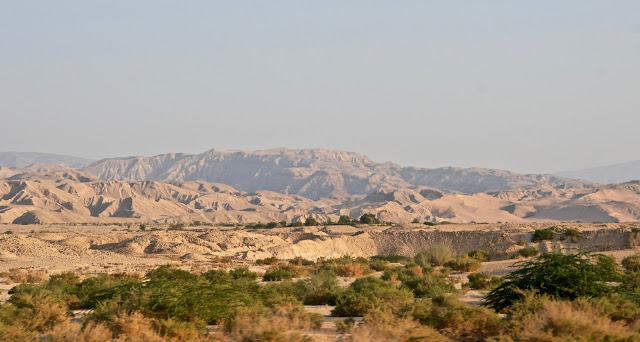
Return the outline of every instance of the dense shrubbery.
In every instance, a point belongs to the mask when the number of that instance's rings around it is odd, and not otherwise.
[[[378,278],[370,277],[364,277],[356,280],[345,290],[339,294],[336,300],[336,306],[332,313],[335,316],[362,316],[374,309],[383,310],[390,310],[394,312],[398,311],[413,300],[413,295],[410,290],[400,289],[391,283]]]
[[[622,280],[622,274],[618,271],[616,262],[610,257],[600,254],[593,254],[585,252],[571,254],[564,254],[556,253],[544,254],[536,259],[522,262],[516,265],[519,269],[505,276],[502,284],[490,292],[485,299],[485,304],[499,311],[509,307],[515,302],[523,298],[523,291],[534,290],[541,294],[545,294],[553,298],[572,300],[581,297],[601,297],[613,293],[613,288],[609,283]]]
[[[306,333],[321,326],[322,317],[305,311],[303,305],[337,305],[332,313],[338,316],[364,316],[364,323],[337,323],[341,331],[348,332],[352,341],[386,340],[413,341],[521,341],[640,341],[640,275],[636,256],[626,258],[623,264],[626,270],[623,274],[613,259],[599,254],[584,253],[565,254],[545,254],[535,259],[517,263],[519,269],[501,279],[482,273],[469,274],[467,287],[492,290],[487,297],[485,304],[506,314],[504,320],[492,309],[471,306],[460,301],[444,267],[432,266],[431,257],[442,254],[431,250],[422,257],[401,266],[392,266],[386,257],[321,259],[312,265],[300,258],[272,264],[265,277],[275,281],[259,284],[255,273],[246,268],[227,270],[210,270],[199,275],[167,266],[160,267],[148,273],[144,278],[123,274],[93,276],[83,280],[71,273],[59,274],[40,284],[20,284],[11,290],[12,296],[6,304],[0,306],[0,340],[14,341],[33,340],[54,341],[108,341],[112,339],[150,341],[308,341]],[[339,286],[338,272],[362,274],[365,268],[385,268],[382,278],[360,277],[345,288]],[[70,309],[94,309],[81,325],[68,323]],[[480,261],[468,255],[449,256],[449,266],[456,267],[464,260]],[[217,324],[222,330],[207,333],[206,324]],[[308,273],[308,277],[294,282],[288,278]]]

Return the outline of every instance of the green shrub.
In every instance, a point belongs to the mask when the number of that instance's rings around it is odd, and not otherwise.
[[[368,277],[364,277],[355,280],[346,290],[339,294],[336,300],[336,306],[332,313],[333,316],[353,317],[362,316],[373,309],[397,311],[413,300],[413,295],[409,290],[399,289],[394,285],[379,278]]]
[[[539,254],[540,252],[537,248],[532,246],[528,246],[528,247],[523,248],[516,252],[516,255],[519,256],[527,258],[535,256]]]
[[[413,259],[414,262],[423,267],[440,266],[445,265],[443,264],[453,258],[453,254],[449,248],[445,246],[439,245],[434,245],[429,247],[424,251],[417,254]]]
[[[3,233],[9,235],[14,234],[14,231],[11,230],[7,230]]]
[[[233,279],[238,280],[245,279],[243,280],[248,280],[252,281],[257,279],[257,275],[256,273],[251,271],[246,267],[238,267],[228,272],[229,273]]]
[[[201,277],[207,280],[213,284],[230,284],[235,278],[224,269],[218,270],[213,269],[201,274]]]
[[[433,222],[427,221],[423,222],[424,225],[429,226],[436,226],[437,224]]]
[[[380,221],[375,214],[370,213],[366,213],[361,216],[359,221],[363,224],[378,224],[381,222]]]
[[[554,236],[554,235],[558,230],[558,228],[554,226],[543,229],[539,229],[535,230],[533,236],[532,241],[534,242],[538,242],[546,240],[552,240]]]
[[[498,277],[490,275],[486,273],[473,273],[468,276],[468,283],[464,284],[472,289],[481,290],[485,289],[490,290],[496,287],[501,284],[502,280]]]
[[[290,271],[282,268],[276,268],[266,272],[263,277],[263,281],[276,281],[289,280],[293,278],[293,277]]]
[[[372,260],[369,264],[370,268],[376,271],[383,271],[391,267],[390,262],[385,260]]]
[[[463,303],[451,296],[446,296],[437,300],[429,301],[417,301],[406,309],[409,315],[421,323],[432,327],[438,330],[444,335],[460,341],[482,341],[490,337],[499,335],[503,329],[503,320],[494,312],[485,308],[471,306]]]
[[[337,223],[340,225],[350,225],[352,222],[352,220],[350,216],[346,215],[341,215]]]
[[[318,226],[319,224],[317,220],[315,218],[311,217],[307,217],[304,224],[306,226]]]
[[[480,249],[478,250],[474,250],[468,253],[469,256],[479,261],[480,262],[486,262],[490,261],[491,257],[491,253],[486,250]]]
[[[625,270],[629,272],[633,272],[640,271],[640,254],[633,254],[635,255],[628,256],[623,259],[621,263],[621,264],[625,269]]]
[[[280,225],[276,222],[269,222],[266,224],[266,228],[270,229],[278,227]]]
[[[574,228],[565,228],[561,230],[563,234],[562,235],[561,239],[565,239],[570,238],[571,242],[576,243],[581,236],[582,236],[582,232],[578,229]]]
[[[481,263],[476,259],[470,257],[466,255],[458,256],[452,260],[447,261],[444,265],[455,271],[468,272],[472,272],[477,270],[481,267]]]
[[[173,223],[175,224],[171,224],[167,230],[170,231],[181,231],[185,230],[185,224],[183,223]]]
[[[272,256],[267,258],[261,259],[257,259],[256,262],[257,265],[272,265],[278,262],[280,260],[276,257]]]
[[[289,263],[293,265],[300,266],[311,266],[315,264],[313,261],[300,257],[296,257],[293,259],[289,260]]]
[[[388,255],[379,255],[373,256],[369,259],[374,260],[379,260],[388,261],[392,263],[395,263],[404,262],[408,260],[408,258],[404,256],[395,254],[392,254]]]
[[[317,273],[306,279],[299,280],[296,284],[298,297],[300,301],[307,305],[335,305],[337,296],[341,293],[342,289],[339,285],[336,274],[330,271],[320,270]]]
[[[601,297],[613,293],[613,287],[609,284],[622,280],[622,274],[618,271],[616,261],[609,257],[601,254],[594,254],[587,252],[578,252],[580,253],[566,254],[554,253],[544,254],[535,259],[517,263],[518,270],[506,275],[502,284],[494,289],[485,297],[484,304],[499,311],[511,306],[514,302],[523,298],[523,291],[534,290],[541,294],[547,295],[555,298],[571,300],[582,297]]]

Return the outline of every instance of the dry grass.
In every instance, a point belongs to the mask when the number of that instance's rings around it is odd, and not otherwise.
[[[240,309],[233,318],[223,323],[224,329],[227,336],[234,341],[306,341],[305,333],[319,328],[322,322],[322,316],[318,314],[313,314],[306,312],[302,306],[287,303],[279,305],[271,309],[264,310],[256,309]]]
[[[365,317],[365,322],[351,329],[352,342],[369,342],[396,341],[400,342],[419,341],[449,341],[449,339],[441,335],[432,328],[421,324],[413,320],[405,318],[398,318],[389,312],[373,311]]]
[[[626,338],[632,338],[637,341],[640,336],[636,334],[634,330],[621,321],[615,322],[605,315],[601,315],[597,310],[588,306],[582,306],[578,309],[569,302],[548,300],[543,302],[541,308],[533,313],[523,317],[522,329],[514,335],[516,340],[539,341],[562,341],[573,340],[588,341],[619,340]]]
[[[365,275],[367,270],[365,266],[361,263],[348,262],[340,266],[337,271],[337,275],[343,277],[361,277]]]

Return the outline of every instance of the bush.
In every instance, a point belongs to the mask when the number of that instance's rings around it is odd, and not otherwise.
[[[335,305],[337,296],[341,293],[342,289],[339,285],[336,274],[330,271],[320,270],[317,273],[306,279],[301,280],[296,283],[298,298],[306,305]]]
[[[487,289],[489,290],[494,288],[501,284],[502,280],[498,277],[490,275],[486,273],[473,273],[468,276],[468,283],[465,285],[472,289],[481,290]]]
[[[9,235],[13,234],[15,233],[11,230],[7,230],[3,233]]]
[[[372,260],[369,264],[370,268],[376,271],[383,271],[391,267],[390,262],[385,260]]]
[[[582,236],[582,232],[578,229],[574,228],[565,228],[561,230],[563,234],[561,238],[564,239],[568,238],[572,241],[570,242],[576,243],[581,236]]]
[[[427,226],[435,226],[438,224],[433,222],[427,221],[426,221],[422,223]]]
[[[380,220],[374,214],[370,213],[364,213],[360,218],[360,223],[365,224],[371,225],[372,224],[379,224],[380,222]]]
[[[463,303],[451,296],[447,296],[437,300],[416,302],[408,308],[409,315],[421,323],[433,327],[443,334],[456,340],[469,341],[481,341],[493,336],[497,336],[502,332],[503,326],[502,319],[495,313],[485,308],[471,306]]]
[[[341,215],[337,223],[340,225],[348,225],[352,224],[352,220],[350,216],[346,215]]]
[[[527,258],[535,256],[539,254],[540,252],[537,248],[532,246],[528,246],[519,250],[515,255]]]
[[[171,224],[167,230],[170,231],[183,231],[185,226],[185,224],[181,223],[174,223],[176,224]]]
[[[379,255],[373,256],[369,259],[374,260],[379,260],[388,261],[392,263],[395,263],[404,262],[408,260],[408,258],[404,256],[395,254],[392,254],[388,255]]]
[[[635,272],[640,271],[640,254],[636,254],[626,257],[622,260],[621,264],[625,269],[626,271],[631,272]]]
[[[304,224],[306,226],[315,226],[319,225],[318,221],[315,218],[311,217],[307,217]]]
[[[309,313],[302,306],[290,303],[283,303],[270,308],[244,308],[238,309],[234,315],[224,322],[223,329],[227,336],[234,341],[289,341],[296,342],[309,341],[302,334],[312,329],[319,329],[322,323],[322,315]]]
[[[424,251],[417,254],[414,258],[414,262],[423,267],[442,266],[446,262],[453,258],[453,254],[449,248],[445,246],[438,245],[434,245],[429,247]]]
[[[280,260],[276,257],[272,256],[267,258],[261,259],[257,259],[256,262],[257,265],[271,265],[276,263]]]
[[[477,250],[473,250],[467,254],[472,258],[477,260],[480,262],[486,262],[490,261],[491,257],[491,253],[486,250],[481,249]]]
[[[313,261],[300,257],[296,257],[293,259],[289,260],[289,263],[293,265],[300,266],[311,266],[315,264]]]
[[[423,325],[410,318],[400,318],[387,311],[373,310],[364,317],[364,321],[355,328],[352,321],[336,322],[336,326],[344,332],[350,332],[352,342],[387,341],[423,341],[444,342],[449,340],[432,328]]]
[[[481,267],[481,263],[476,259],[470,257],[466,255],[461,256],[457,256],[456,258],[445,263],[444,266],[448,267],[454,271],[469,272],[477,271]]]
[[[538,242],[546,240],[552,240],[554,236],[554,235],[558,230],[558,228],[554,226],[543,229],[539,229],[535,230],[533,235],[532,242]]]
[[[291,272],[285,269],[281,268],[276,268],[266,272],[263,277],[263,281],[276,281],[289,280],[293,278]]]
[[[269,222],[266,224],[266,228],[271,229],[278,227],[280,225],[276,222]]]
[[[355,280],[347,289],[338,295],[335,308],[332,312],[332,316],[355,317],[362,316],[373,309],[388,310],[395,312],[413,300],[413,296],[411,292],[403,289],[398,289],[395,285],[378,278],[368,277],[364,277]]]
[[[513,339],[520,341],[638,341],[640,337],[633,328],[620,321],[616,322],[596,307],[585,302],[556,301],[547,299],[542,299],[528,310],[532,312],[513,317],[509,321],[513,331]]]
[[[238,267],[228,272],[229,273],[233,279],[238,280],[242,279],[247,280],[255,280],[257,279],[257,275],[256,273],[251,271],[246,267]]]
[[[609,283],[619,281],[623,278],[618,270],[615,260],[605,255],[585,252],[570,254],[551,253],[542,255],[534,260],[519,262],[515,266],[520,268],[504,277],[504,281],[501,285],[494,289],[485,297],[484,304],[499,311],[511,306],[514,302],[523,298],[523,291],[534,290],[554,298],[571,300],[582,297],[601,297],[613,293],[613,288]]]

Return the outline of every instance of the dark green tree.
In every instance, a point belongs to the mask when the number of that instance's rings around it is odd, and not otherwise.
[[[535,291],[540,294],[544,294],[554,298],[572,300],[582,297],[591,297],[596,298],[605,296],[613,293],[615,289],[610,283],[622,280],[622,275],[615,260],[606,255],[587,252],[578,252],[573,254],[548,253],[531,260],[520,262],[515,264],[519,269],[505,276],[502,284],[491,291],[485,298],[483,304],[499,311],[509,307],[515,302],[524,298],[524,291]]]
[[[314,218],[310,216],[311,217],[307,217],[304,224],[306,226],[315,226],[319,225],[318,221]]]
[[[350,216],[346,215],[341,215],[338,221],[338,224],[343,225],[350,225],[352,222],[352,220]]]
[[[380,220],[374,214],[370,213],[364,213],[360,218],[360,222],[364,224],[379,224],[380,222]]]

